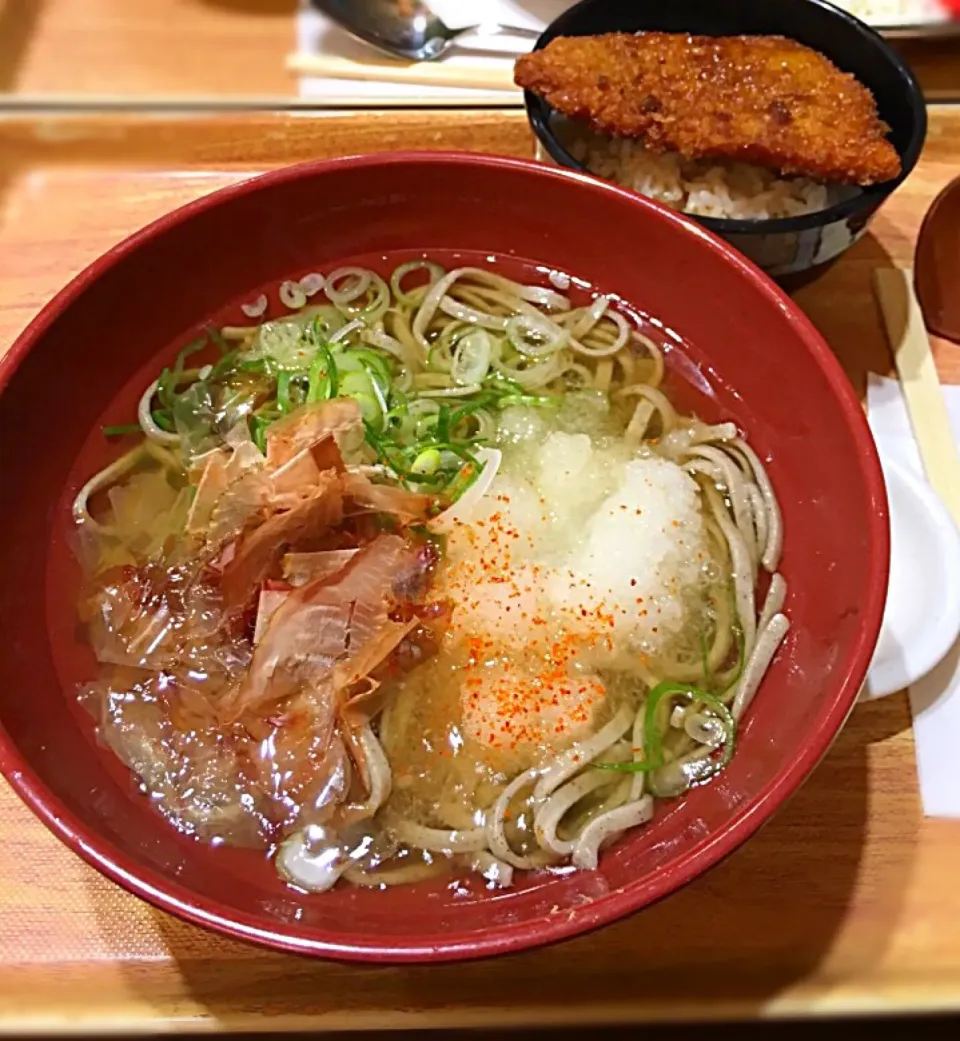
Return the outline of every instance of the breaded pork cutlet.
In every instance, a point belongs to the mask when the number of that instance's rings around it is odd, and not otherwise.
[[[841,71],[819,53],[796,42],[777,36],[710,37],[650,32],[635,35],[623,33],[554,39],[543,49],[521,57],[516,63],[515,82],[543,98],[559,113],[585,122],[598,132],[643,140],[652,151],[674,150],[689,158],[730,158],[824,181],[868,185],[898,177],[901,168],[898,154],[886,137],[889,128],[879,119],[872,94],[851,75]]]

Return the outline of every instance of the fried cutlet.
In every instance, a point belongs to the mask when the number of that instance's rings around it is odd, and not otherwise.
[[[544,98],[558,113],[585,122],[598,132],[643,140],[652,151],[674,150],[689,158],[727,158],[766,166],[787,174],[805,175],[821,181],[868,185],[898,177],[901,168],[898,154],[886,137],[889,128],[880,120],[870,90],[814,50],[779,36],[711,37],[649,32],[635,35],[623,33],[554,39],[543,49],[521,57],[515,65],[515,83]]]

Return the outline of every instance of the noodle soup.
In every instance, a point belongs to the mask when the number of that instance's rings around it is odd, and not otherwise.
[[[761,461],[732,423],[709,425],[682,411],[654,332],[612,299],[556,273],[507,278],[496,265],[445,267],[427,255],[387,272],[354,266],[305,275],[242,305],[245,324],[219,328],[184,349],[140,396],[135,423],[105,433],[130,445],[84,484],[72,507],[86,576],[79,608],[100,666],[80,692],[104,743],[134,774],[170,825],[200,840],[265,850],[287,883],[315,893],[339,884],[389,886],[452,871],[481,873],[493,886],[509,886],[515,871],[565,866],[594,869],[604,846],[651,819],[658,800],[674,798],[717,775],[735,753],[736,731],[786,630],[779,507]]]

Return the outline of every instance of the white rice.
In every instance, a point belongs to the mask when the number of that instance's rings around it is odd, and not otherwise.
[[[578,128],[566,144],[570,153],[596,175],[616,182],[675,209],[697,216],[733,219],[758,220],[796,216],[821,210],[836,201],[828,187],[808,178],[779,176],[774,171],[751,164],[727,160],[688,160],[674,152],[658,153],[647,150],[642,142],[591,133]]]

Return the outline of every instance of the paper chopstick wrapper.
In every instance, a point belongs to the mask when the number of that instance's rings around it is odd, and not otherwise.
[[[925,816],[960,819],[960,706],[960,641],[937,668],[911,687],[909,693],[912,712],[921,799]],[[868,384],[868,418],[879,450],[913,469],[923,477],[924,471],[899,381],[871,375]],[[954,443],[960,447],[960,386],[943,386],[943,393],[949,425]]]

